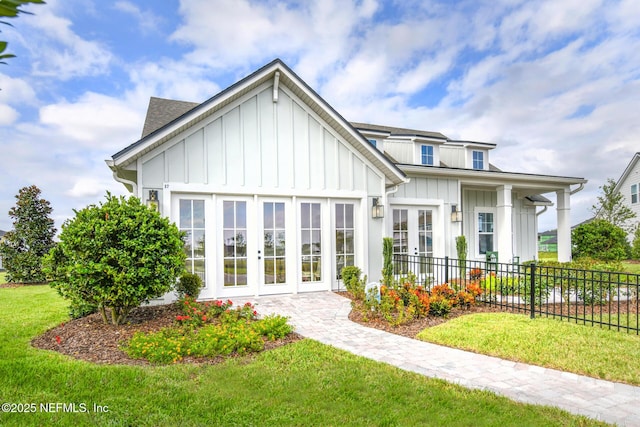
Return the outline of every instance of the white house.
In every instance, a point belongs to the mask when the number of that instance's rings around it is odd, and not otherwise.
[[[451,140],[441,133],[348,122],[280,60],[275,60],[201,104],[151,98],[142,137],[107,160],[116,180],[123,183],[132,193],[156,206],[187,233],[187,268],[203,277],[206,286],[200,296],[210,298],[329,290],[338,288],[339,274],[343,265],[358,265],[371,280],[379,280],[382,267],[382,237],[393,236],[397,253],[456,257],[455,237],[463,233],[468,239],[470,259],[484,259],[487,251],[498,251],[500,261],[536,259],[537,252],[537,207],[551,205],[544,193],[556,192],[560,260],[570,259],[570,195],[583,187],[584,179],[500,171],[489,162],[494,143]]]
[[[624,198],[624,204],[632,210],[636,215],[635,222],[637,223],[640,218],[640,152],[636,152],[618,180],[614,189],[614,191],[620,193]],[[630,242],[633,238],[633,231],[631,231],[628,236]]]

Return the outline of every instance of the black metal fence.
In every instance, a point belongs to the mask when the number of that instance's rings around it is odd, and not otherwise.
[[[640,334],[639,301],[640,275],[620,272],[587,270],[533,264],[505,263],[427,257],[394,255],[394,273],[397,278],[409,275],[415,276],[416,283],[428,289],[435,285],[447,283],[454,289],[461,290],[471,283],[476,283],[484,290],[479,299],[484,303],[502,310],[527,313],[533,318],[539,316],[557,318],[577,323]]]

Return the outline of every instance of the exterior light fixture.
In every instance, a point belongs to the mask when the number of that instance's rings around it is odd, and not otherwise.
[[[454,222],[462,222],[462,211],[458,210],[456,204],[452,204],[451,207],[451,221]]]
[[[384,216],[384,206],[379,202],[379,198],[375,197],[377,198],[373,198],[372,211],[372,218],[383,218]]]
[[[157,190],[149,190],[148,195],[148,200],[147,198],[146,204],[149,208],[157,212],[159,211],[158,192]]]

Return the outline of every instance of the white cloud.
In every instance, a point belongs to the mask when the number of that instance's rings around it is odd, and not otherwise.
[[[112,54],[101,42],[85,40],[72,30],[72,20],[56,14],[58,2],[54,1],[52,7],[44,7],[38,8],[36,13],[24,22],[33,29],[27,35],[21,35],[22,43],[31,51],[33,75],[51,77],[66,80],[79,76],[85,76],[98,75],[107,72],[108,67],[112,60]]]
[[[74,184],[72,188],[66,191],[65,194],[71,197],[75,198],[79,198],[96,197],[105,194],[104,188],[112,183],[109,181],[108,183],[102,182],[90,177],[78,177]]]
[[[7,105],[0,104],[0,126],[7,126],[12,124],[19,118],[19,113],[13,108]]]
[[[54,129],[62,134],[87,147],[94,147],[98,145],[103,149],[116,150],[135,140],[141,129],[144,117],[142,111],[132,108],[128,102],[104,95],[91,92],[87,92],[77,102],[71,103],[65,101],[60,103],[47,105],[40,110],[40,122]]]
[[[161,20],[162,19],[149,10],[143,10],[135,4],[129,1],[117,1],[114,5],[115,9],[130,15],[136,19],[140,29],[144,35],[157,32]]]
[[[160,63],[144,63],[132,68],[129,74],[131,80],[135,87],[127,96],[132,100],[142,100],[146,108],[150,96],[155,96],[179,100],[195,102],[201,102],[220,92],[220,87],[212,81],[208,75],[211,71],[201,66],[171,60],[167,60]]]

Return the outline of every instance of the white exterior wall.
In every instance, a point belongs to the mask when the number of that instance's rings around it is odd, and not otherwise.
[[[414,156],[415,146],[414,142],[406,141],[386,140],[384,147],[385,151],[394,159],[399,163],[404,164],[414,164]]]
[[[636,218],[630,221],[629,224],[633,223],[637,224],[640,223],[640,161],[637,161],[625,178],[619,185],[619,192],[624,198],[624,203],[636,214]],[[635,183],[638,187],[638,203],[632,203],[631,192],[631,187]],[[628,240],[632,241],[634,234],[632,232],[628,234]]]
[[[382,266],[383,220],[370,218],[371,197],[384,197],[385,185],[384,175],[285,87],[280,86],[277,104],[272,101],[272,84],[266,84],[243,98],[239,103],[233,104],[143,156],[139,162],[138,175],[142,197],[146,198],[150,189],[158,190],[161,212],[176,221],[175,198],[181,194],[203,197],[207,202],[207,228],[212,229],[216,224],[214,217],[219,213],[218,200],[220,195],[248,197],[255,210],[257,197],[273,197],[288,198],[296,210],[295,201],[303,198],[320,200],[328,212],[337,200],[355,201],[358,229],[356,233],[356,264],[374,280],[378,280]],[[327,222],[323,224],[323,245],[326,250],[326,262],[335,262],[331,259],[332,225],[327,214]],[[216,256],[217,246],[214,230],[207,234],[207,257]],[[207,286],[213,286],[216,266],[213,260],[207,260]]]
[[[410,176],[410,180],[407,184],[401,185],[397,191],[390,195],[388,202],[390,204],[387,235],[391,236],[392,226],[391,210],[395,206],[415,208],[428,208],[434,211],[433,237],[434,241],[434,257],[441,257],[447,256],[456,257],[455,238],[461,233],[459,225],[451,222],[451,204],[459,205],[460,198],[458,179],[430,178]]]
[[[466,168],[466,150],[462,147],[448,147],[444,145],[440,147],[440,160],[446,165],[450,167],[457,168]]]
[[[521,262],[537,258],[537,225],[534,206],[526,206],[523,200],[514,196],[511,200],[512,206],[512,229],[509,237],[498,234],[498,211],[496,207],[498,203],[498,197],[496,191],[465,189],[463,193],[463,200],[462,204],[464,233],[467,237],[467,242],[469,250],[468,259],[484,260],[484,255],[478,254],[477,229],[477,212],[494,212],[494,252],[499,250],[499,239],[512,238],[512,253],[508,254],[499,253],[499,262],[506,263],[512,262],[513,256],[518,256]]]

